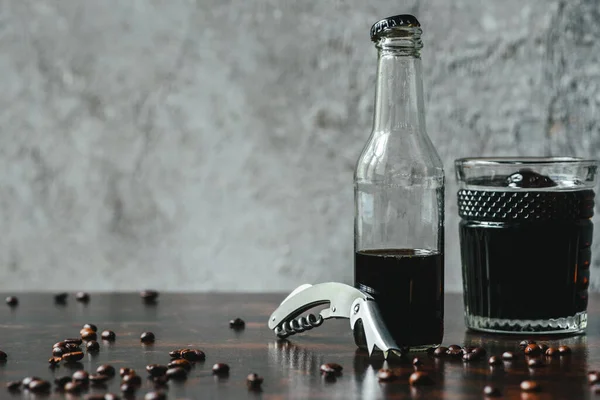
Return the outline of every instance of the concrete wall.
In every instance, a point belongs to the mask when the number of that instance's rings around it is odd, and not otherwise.
[[[476,155],[572,155],[600,157],[598,110],[600,99],[600,3],[594,0],[321,1],[131,0],[79,1],[0,0],[0,245],[0,291],[77,289],[122,290],[150,287],[166,290],[288,290],[303,282],[352,281],[352,175],[354,163],[369,134],[372,117],[376,54],[367,34],[372,23],[384,16],[413,12],[423,24],[426,103],[428,131],[447,168],[447,290],[461,290],[453,159]],[[600,237],[596,236],[593,283],[600,288]]]

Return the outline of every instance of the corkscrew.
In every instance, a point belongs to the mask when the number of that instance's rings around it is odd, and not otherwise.
[[[359,347],[367,349],[370,355],[377,349],[383,352],[385,359],[391,353],[402,355],[403,351],[394,341],[384,323],[373,297],[351,286],[334,282],[328,282],[315,285],[305,284],[298,287],[287,296],[269,318],[268,325],[279,338],[286,338],[295,334],[307,331],[322,325],[325,320],[335,318],[345,318],[350,320],[350,326],[354,333],[355,342]],[[305,316],[301,315],[310,309],[324,305],[329,305],[317,314],[311,313]]]

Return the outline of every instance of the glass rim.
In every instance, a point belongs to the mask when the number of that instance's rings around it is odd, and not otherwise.
[[[600,162],[599,160],[583,158],[581,157],[540,157],[516,156],[514,157],[469,157],[456,159],[454,162],[456,166],[472,167],[483,166],[493,166],[526,165],[565,165],[580,166],[584,165],[593,166],[598,166]]]

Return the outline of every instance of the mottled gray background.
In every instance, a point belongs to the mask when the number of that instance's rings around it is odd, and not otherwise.
[[[416,13],[424,28],[423,54],[428,130],[445,163],[447,174],[447,290],[461,289],[452,162],[456,157],[480,155],[572,155],[600,157],[600,130],[597,114],[600,103],[600,3],[594,0],[514,0],[346,1],[102,0],[0,0],[0,219],[0,290],[55,290],[62,289],[121,290],[151,287],[166,290],[285,290],[304,282],[352,281],[353,212],[352,175],[354,164],[369,134],[372,118],[376,54],[367,34],[373,21],[398,13]],[[600,288],[600,237],[596,236],[593,281]]]

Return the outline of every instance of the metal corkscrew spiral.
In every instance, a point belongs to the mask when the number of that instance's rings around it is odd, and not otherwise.
[[[301,333],[319,326],[323,323],[324,319],[321,315],[317,316],[313,314],[309,314],[306,316],[302,316],[288,321],[284,321],[280,326],[276,327],[274,331],[277,336],[282,339],[297,333]]]

